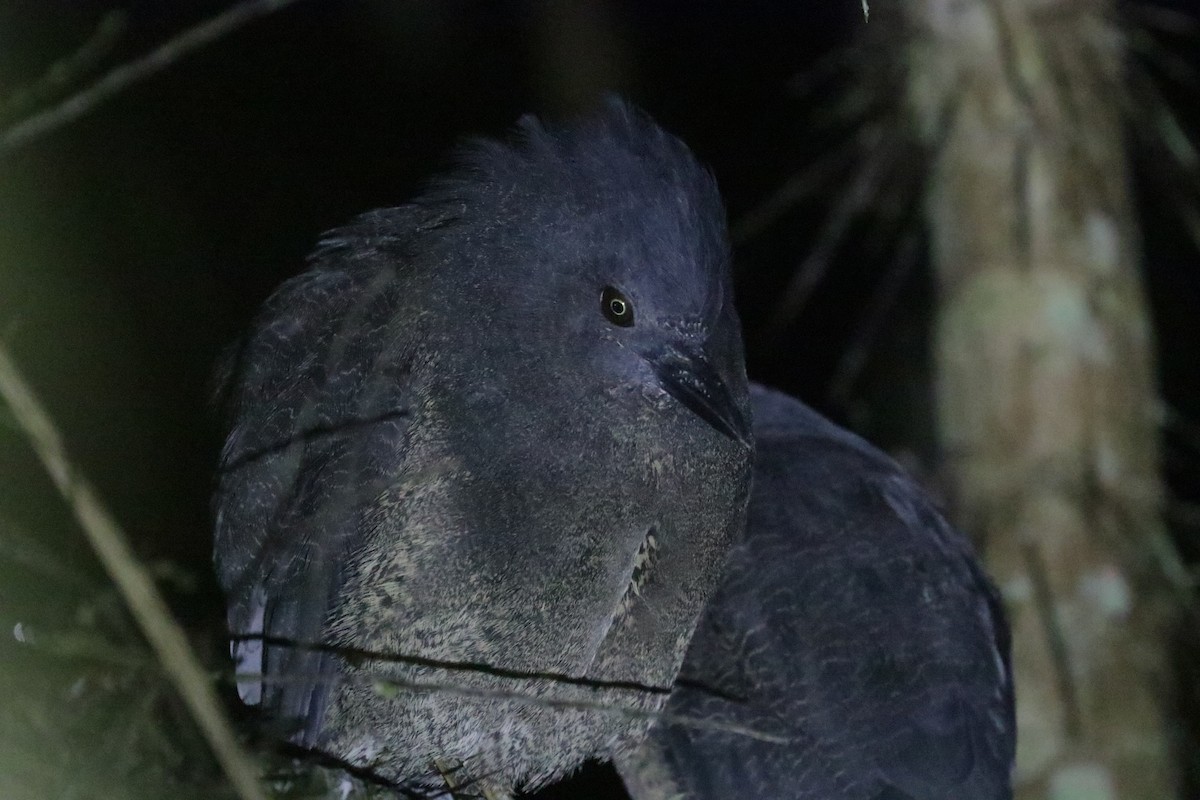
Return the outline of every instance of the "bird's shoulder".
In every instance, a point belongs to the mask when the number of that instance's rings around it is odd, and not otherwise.
[[[874,773],[875,784],[922,800],[955,796],[1004,797],[1012,755],[1011,678],[1008,661],[1008,631],[994,589],[980,570],[967,540],[948,523],[933,500],[885,454],[790,398],[758,390],[755,396],[756,467],[746,536],[732,554],[725,578],[689,651],[685,675],[698,683],[715,682],[735,701],[692,694],[702,712],[762,727],[808,744],[778,750],[773,759],[805,761],[775,769],[787,786],[788,774],[801,772],[830,796],[876,800],[869,782],[842,789],[820,783],[825,769],[831,782],[845,770],[862,777]]]
[[[227,433],[219,464],[214,503],[214,555],[219,579],[227,595],[228,619],[238,671],[263,676],[238,683],[244,699],[301,728],[301,739],[318,730],[334,660],[320,648],[323,628],[342,582],[348,554],[360,543],[372,502],[402,467],[411,433],[417,391],[413,376],[419,349],[414,332],[400,324],[405,293],[395,271],[404,268],[401,254],[366,221],[326,239],[304,272],[284,283],[268,300],[230,360],[224,390]]]

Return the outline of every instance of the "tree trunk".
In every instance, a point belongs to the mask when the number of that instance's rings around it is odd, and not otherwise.
[[[910,0],[905,4],[908,24],[909,101],[919,135],[936,151],[926,209],[940,294],[936,338],[938,425],[955,486],[958,517],[983,545],[984,556],[1005,597],[1013,630],[1018,699],[1017,798],[1157,800],[1173,797],[1174,783],[1164,717],[1167,598],[1154,552],[1162,553],[1152,337],[1137,269],[1138,246],[1121,135],[1122,45],[1109,0]]]

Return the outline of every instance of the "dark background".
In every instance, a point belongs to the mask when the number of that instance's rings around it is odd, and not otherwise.
[[[71,454],[108,501],[146,559],[157,565],[178,614],[219,654],[220,599],[208,570],[210,477],[218,444],[207,399],[212,365],[273,287],[298,270],[320,233],[367,209],[401,203],[452,161],[453,147],[465,136],[502,135],[523,112],[561,114],[588,103],[555,90],[554,42],[546,3],[427,0],[336,3],[307,0],[249,25],[134,87],[72,124],[0,158],[0,333],[64,431]],[[887,84],[886,68],[868,47],[812,86],[799,78],[868,31],[858,0],[791,1],[611,0],[604,8],[616,88],[689,143],[717,175],[735,223],[853,133],[859,119],[839,120],[832,111],[862,79]],[[827,214],[855,173],[854,159],[830,169],[818,192],[736,247],[737,286],[752,377],[785,389],[904,456],[936,483],[928,354],[933,290],[917,222],[880,240],[878,218],[867,213],[853,223],[800,317],[774,329],[765,323],[784,285],[812,248]],[[0,130],[225,7],[226,2],[0,0]],[[1200,194],[1151,147],[1134,150],[1134,176],[1145,242],[1145,274],[1157,333],[1162,394],[1174,413],[1164,432],[1164,469],[1179,509],[1200,499],[1200,257],[1176,211],[1181,198]],[[70,626],[103,583],[93,559],[34,460],[0,415],[0,521],[44,549],[31,556],[0,541],[0,653],[41,672],[43,663],[7,639],[15,623],[51,631]],[[36,83],[53,63],[76,51],[114,7],[123,12],[122,30],[75,79],[16,103],[14,92]],[[1127,6],[1129,25],[1189,69],[1200,69],[1200,29],[1142,27],[1143,4]],[[1200,84],[1165,79],[1139,54],[1178,111],[1185,131],[1200,142]],[[912,180],[882,186],[878,205],[902,218],[915,208]],[[847,370],[847,353],[869,325],[879,325],[860,370]],[[1200,556],[1198,531],[1180,523],[1174,532],[1190,561]],[[914,243],[915,262],[897,266],[895,245]],[[70,665],[44,672],[47,684],[70,678]],[[1193,14],[1192,3],[1161,6]],[[881,285],[895,290],[881,307]]]

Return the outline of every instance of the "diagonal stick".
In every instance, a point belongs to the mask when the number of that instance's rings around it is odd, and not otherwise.
[[[223,769],[242,800],[267,800],[256,778],[256,770],[240,746],[208,676],[170,612],[150,576],[129,547],[120,527],[87,481],[70,464],[60,435],[5,349],[0,346],[0,396],[7,402],[17,423],[73,513],[167,673],[184,700]]]
[[[225,11],[184,31],[138,59],[116,67],[90,86],[43,111],[36,113],[0,132],[0,160],[21,147],[60,127],[76,120],[94,108],[133,85],[167,68],[186,55],[234,31],[251,21],[293,4],[297,0],[247,0],[233,6]]]

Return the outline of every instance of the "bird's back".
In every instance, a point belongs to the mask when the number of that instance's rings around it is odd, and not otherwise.
[[[949,526],[926,495],[885,455],[789,397],[757,387],[752,391],[757,450],[747,535],[732,554],[724,579],[692,641],[679,684],[668,705],[669,724],[658,724],[640,753],[621,768],[636,799],[647,800],[681,794],[689,798],[752,798],[759,800],[1001,800],[1008,797],[1014,738],[1008,633],[995,592],[978,567],[966,539]]]

